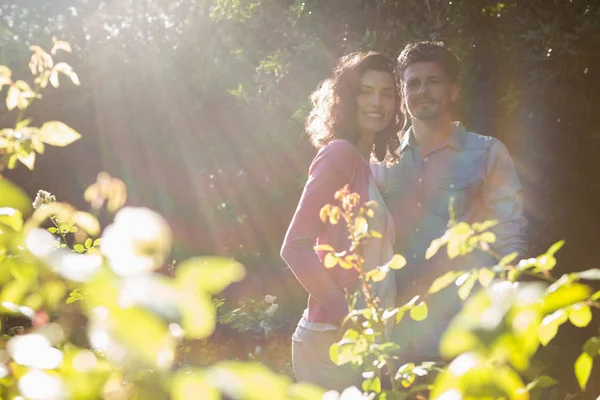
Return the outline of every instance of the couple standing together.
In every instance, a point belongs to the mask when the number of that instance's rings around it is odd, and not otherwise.
[[[348,249],[348,234],[345,224],[327,225],[320,220],[319,212],[324,205],[334,203],[334,193],[346,185],[364,201],[375,200],[379,205],[369,223],[369,230],[379,231],[384,238],[368,240],[363,248],[364,268],[368,270],[386,264],[395,252],[404,255],[408,263],[403,269],[391,272],[373,288],[385,308],[403,305],[416,295],[424,295],[432,281],[447,271],[494,265],[497,261],[488,253],[477,251],[450,261],[443,251],[427,261],[424,255],[431,241],[444,235],[450,218],[449,203],[452,196],[455,219],[471,223],[497,219],[498,223],[492,230],[497,238],[492,250],[499,256],[517,252],[524,257],[526,249],[525,222],[519,193],[521,188],[514,165],[505,146],[497,139],[468,132],[463,125],[453,120],[453,105],[458,97],[459,59],[449,50],[436,41],[407,44],[396,64],[380,53],[354,53],[341,58],[329,79],[322,82],[311,97],[313,107],[305,128],[318,152],[309,169],[309,176],[280,253],[299,281],[309,293],[308,305],[292,337],[292,361],[297,380],[315,383],[327,388],[340,390],[353,385],[360,386],[361,376],[348,365],[337,367],[329,358],[329,347],[341,338],[340,324],[349,312],[344,290],[353,293],[358,281],[357,272],[336,267],[326,270],[321,255],[314,251],[315,244],[328,244],[338,251]],[[438,348],[441,335],[461,307],[455,288],[449,287],[428,299],[429,316],[422,322],[405,320],[394,328],[390,339],[401,347],[401,363],[439,359]],[[409,120],[410,128],[403,130]]]

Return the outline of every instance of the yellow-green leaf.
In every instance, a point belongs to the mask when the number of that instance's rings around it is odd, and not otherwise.
[[[538,257],[536,261],[538,266],[544,271],[548,271],[552,270],[555,266],[557,262],[554,256],[550,255],[543,255],[539,257]]]
[[[458,294],[461,300],[465,301],[471,292],[472,289],[478,277],[476,272],[472,272],[469,276],[467,280],[462,284],[458,291]]]
[[[34,168],[35,161],[36,157],[36,152],[32,151],[25,156],[19,154],[17,157],[20,162],[26,166],[29,170],[33,170]]]
[[[13,85],[8,90],[7,96],[6,99],[6,104],[8,111],[12,110],[18,106],[19,100],[21,92],[17,87]]]
[[[518,254],[516,251],[505,256],[499,261],[498,265],[502,266],[503,267],[510,264],[511,263],[517,258]]]
[[[22,230],[23,225],[23,217],[20,211],[13,208],[7,207],[0,207],[0,222],[10,227],[17,232]]]
[[[355,220],[354,235],[366,234],[368,230],[368,223],[365,217],[357,217]]]
[[[496,220],[489,220],[481,223],[477,223],[477,222],[472,224],[472,229],[477,232],[482,232],[496,225],[497,225],[498,221]]]
[[[585,327],[589,324],[592,319],[592,313],[589,306],[580,303],[573,306],[569,309],[568,314],[569,319],[574,326],[581,327]]]
[[[81,138],[81,135],[67,125],[59,121],[53,121],[43,124],[38,133],[38,138],[45,143],[53,146],[64,147]]]
[[[185,400],[193,398],[212,400],[221,400],[221,395],[218,390],[213,387],[206,379],[204,371],[200,370],[179,370],[174,377],[171,386],[171,398],[174,400]]]
[[[371,270],[366,274],[365,279],[368,281],[379,282],[383,280],[387,275],[389,268],[382,267],[378,267],[372,270]]]
[[[439,250],[445,243],[445,242],[442,237],[437,239],[434,239],[430,244],[426,252],[426,259],[428,260],[436,254]]]
[[[436,293],[445,288],[456,280],[463,273],[456,271],[450,271],[435,280],[429,288],[428,293],[432,294]]]
[[[586,300],[587,300],[591,293],[591,289],[589,286],[573,282],[574,283],[569,283],[559,287],[554,291],[547,294],[544,300],[542,311],[544,313],[549,313],[561,308]]]
[[[327,268],[332,268],[336,266],[338,264],[339,260],[333,253],[329,253],[325,255],[324,260],[324,266]]]
[[[398,270],[403,268],[407,263],[405,257],[399,254],[395,254],[391,260],[388,265],[390,269]]]
[[[559,309],[550,315],[546,316],[538,328],[538,337],[542,345],[545,346],[554,338],[558,331],[559,326],[567,320],[567,315],[563,309]]]
[[[335,249],[331,246],[327,244],[320,244],[315,246],[315,251],[324,251],[333,252],[334,250]]]
[[[562,240],[558,242],[557,242],[550,247],[546,254],[549,255],[553,256],[556,252],[562,248],[566,241]]]
[[[479,236],[479,240],[483,242],[490,243],[495,243],[496,239],[496,235],[494,233],[490,232],[485,232],[480,235]]]
[[[491,270],[487,268],[480,268],[478,272],[478,278],[481,285],[486,288],[490,285],[493,280],[495,276],[494,272]]]
[[[211,294],[217,294],[223,290],[232,283],[241,281],[245,276],[245,270],[243,266],[234,260],[223,257],[194,257],[181,262],[178,266],[175,279],[177,284],[181,287],[188,286],[194,288],[200,288],[204,291]]]
[[[369,234],[371,237],[380,239],[383,238],[382,234],[377,231],[373,231],[375,230],[371,231],[370,230]]]
[[[427,306],[425,302],[421,302],[410,310],[410,315],[413,320],[417,321],[421,321],[426,319],[428,314],[428,310]]]
[[[578,279],[589,280],[600,280],[600,269],[590,269],[588,270],[582,271],[574,274]]]
[[[582,390],[585,390],[591,371],[593,364],[593,358],[585,352],[579,356],[574,365],[576,378]]]

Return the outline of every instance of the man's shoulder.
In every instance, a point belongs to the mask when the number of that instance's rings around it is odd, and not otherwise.
[[[500,143],[499,139],[495,138],[495,137],[483,135],[468,131],[465,131],[464,136],[465,150],[487,150],[491,148],[495,143]]]

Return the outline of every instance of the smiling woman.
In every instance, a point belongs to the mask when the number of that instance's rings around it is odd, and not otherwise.
[[[323,81],[311,95],[313,108],[306,122],[306,130],[313,145],[319,149],[334,139],[346,139],[357,147],[364,127],[372,126],[366,130],[376,132],[371,144],[367,139],[367,158],[373,148],[373,154],[378,161],[394,162],[396,158],[396,150],[400,144],[397,136],[401,123],[402,114],[398,113],[400,98],[395,82],[393,62],[385,56],[374,52],[364,53],[356,52],[342,57],[334,69],[332,77]],[[373,111],[382,113],[386,107],[386,113],[379,119],[372,120],[373,116],[368,117],[362,112]]]
[[[375,200],[379,205],[368,222],[369,228],[382,234],[381,240],[367,242],[360,253],[367,271],[385,263],[391,259],[394,234],[393,224],[372,177],[368,161],[371,157],[379,161],[395,162],[397,157],[400,101],[395,81],[392,62],[384,55],[372,53],[352,53],[342,58],[333,72],[333,77],[322,82],[311,97],[313,108],[307,121],[306,128],[312,143],[320,150],[312,163],[303,193],[285,239],[281,253],[298,280],[309,294],[308,305],[292,337],[292,358],[295,375],[299,381],[308,381],[329,389],[342,390],[348,386],[361,384],[361,374],[349,365],[337,366],[330,360],[329,347],[339,339],[342,322],[350,309],[344,292],[353,293],[358,281],[357,271],[339,267],[325,268],[323,262],[324,252],[315,252],[315,245],[328,245],[339,251],[354,249],[349,241],[345,224],[324,225],[318,213],[326,205],[333,202],[336,191],[346,186],[352,192],[357,193],[362,201]],[[395,283],[391,273],[388,278],[372,285],[384,308],[394,305]],[[359,297],[353,305],[357,310],[363,308],[364,299]]]

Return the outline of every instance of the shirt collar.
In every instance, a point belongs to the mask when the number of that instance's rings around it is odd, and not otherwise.
[[[466,131],[465,127],[458,121],[454,123],[455,127],[449,136],[445,140],[441,145],[440,148],[446,146],[446,145],[451,147],[460,152],[464,148],[466,137],[465,135]],[[411,125],[404,134],[401,140],[400,147],[400,152],[403,152],[407,146],[417,149],[417,145]]]

